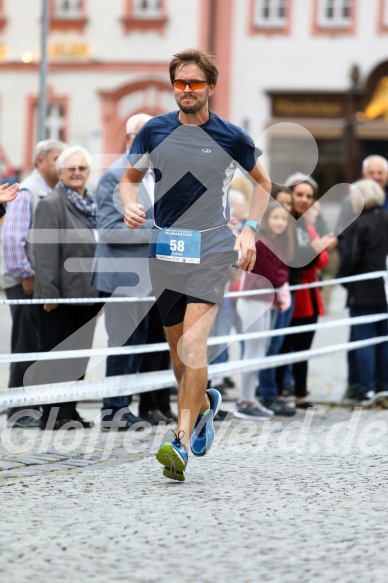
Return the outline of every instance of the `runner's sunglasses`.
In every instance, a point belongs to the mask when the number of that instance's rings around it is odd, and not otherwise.
[[[201,80],[190,80],[176,79],[173,83],[173,85],[176,89],[181,90],[185,90],[186,86],[189,85],[190,89],[195,91],[196,90],[202,89],[204,88],[206,84],[211,84],[207,81]]]

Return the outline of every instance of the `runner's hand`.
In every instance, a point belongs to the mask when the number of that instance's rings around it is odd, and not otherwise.
[[[237,237],[236,242],[234,247],[234,251],[240,252],[241,257],[239,264],[239,268],[246,271],[251,272],[254,266],[256,259],[256,255],[255,236],[254,232],[251,227],[247,226],[242,229],[242,230],[239,236]]]
[[[145,219],[144,206],[140,204],[136,203],[130,203],[125,207],[124,218],[124,223],[128,228],[135,229],[141,226],[145,223]]]

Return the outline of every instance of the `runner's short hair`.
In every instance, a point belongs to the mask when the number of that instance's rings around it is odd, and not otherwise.
[[[176,72],[180,70],[184,66],[190,64],[195,64],[203,70],[207,81],[211,84],[216,84],[218,77],[218,69],[213,55],[195,48],[188,48],[174,55],[169,65],[169,70],[171,83],[173,83],[176,77]]]

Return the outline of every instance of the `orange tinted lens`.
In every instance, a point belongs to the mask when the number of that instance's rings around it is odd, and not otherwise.
[[[202,89],[205,87],[206,83],[203,81],[197,81],[193,80],[195,81],[190,81],[190,86],[192,90],[195,90]]]
[[[205,81],[197,80],[191,80],[186,82],[183,80],[179,80],[179,79],[174,81],[174,87],[180,90],[185,90],[187,84],[189,84],[190,89],[193,90],[203,89],[205,87],[206,83]]]
[[[184,90],[186,86],[186,84],[181,80],[175,80],[174,83],[174,87],[180,90]]]

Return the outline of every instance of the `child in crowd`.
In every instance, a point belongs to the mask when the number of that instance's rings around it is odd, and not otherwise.
[[[274,199],[280,204],[290,213],[291,213],[292,209],[292,198],[290,190],[286,187],[283,187],[283,188],[275,190],[273,189],[272,193],[271,193]]]
[[[218,312],[212,327],[211,336],[226,336],[230,334],[232,329],[237,333],[242,333],[242,326],[240,318],[236,310],[236,300],[231,298],[225,298]],[[240,190],[230,189],[229,194],[230,214],[231,214],[229,223],[233,228],[236,235],[240,234],[244,222],[247,218],[249,213],[249,207],[247,197]],[[210,363],[215,364],[226,363],[229,359],[227,344],[221,344],[212,347],[209,352],[210,358]],[[211,381],[211,386],[216,389],[224,396],[227,388],[234,388],[234,383],[230,377],[214,377]],[[234,268],[230,268],[229,273],[229,283],[224,293],[239,291],[240,285],[241,271]],[[243,343],[241,349],[241,357],[243,353]]]
[[[294,407],[287,405],[283,398],[279,398],[276,380],[276,368],[268,368],[259,371],[258,379],[260,398],[266,408],[270,410],[277,416],[293,416],[296,412]],[[271,329],[280,329],[288,327],[291,321],[294,305],[294,295],[291,293],[291,301],[288,309],[281,311],[277,309],[273,309],[271,313]],[[292,210],[292,199],[291,192],[286,186],[276,190],[273,186],[272,193],[273,198],[286,209],[289,214]],[[284,340],[284,336],[279,335],[269,338],[269,342],[267,347],[266,356],[274,356],[279,354]],[[292,379],[291,371],[287,372],[290,378],[286,377],[289,384]],[[290,258],[291,249],[293,249],[293,244],[287,253]],[[290,229],[289,232],[289,239],[291,240]]]
[[[289,230],[289,212],[277,202],[273,201],[269,204],[261,223],[260,236],[256,244],[257,256],[256,262],[251,274],[244,271],[241,287],[242,291],[257,289],[267,289],[268,287],[281,288],[276,294],[270,293],[263,295],[244,296],[238,299],[237,308],[245,332],[264,332],[269,330],[271,326],[271,307],[272,303],[277,310],[284,311],[290,307],[290,294],[288,290],[288,269],[285,263],[292,248]],[[237,418],[263,420],[273,417],[274,412],[265,407],[255,398],[257,371],[250,371],[241,374],[240,395],[235,414]],[[267,338],[258,338],[245,341],[245,347],[243,360],[248,360],[265,356]]]

